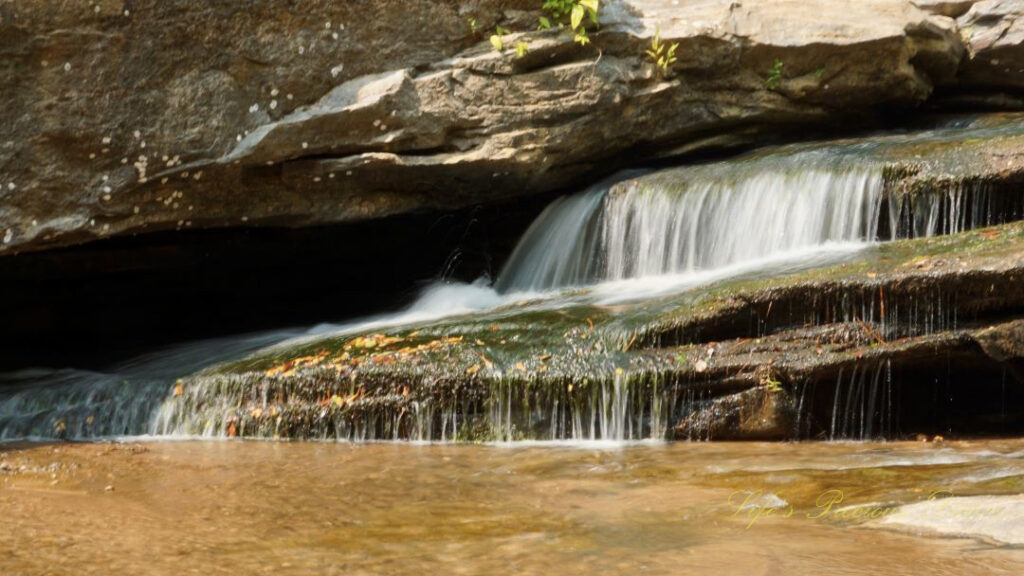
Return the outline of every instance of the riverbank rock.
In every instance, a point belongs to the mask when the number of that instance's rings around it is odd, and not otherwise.
[[[425,210],[444,210],[578,185],[626,163],[760,142],[810,127],[823,130],[846,119],[920,105],[938,85],[954,91],[1019,89],[1020,45],[1020,2],[985,0],[954,20],[965,4],[896,0],[837,1],[754,0],[668,3],[650,0],[602,1],[601,27],[583,48],[561,30],[535,31],[538,1],[310,2],[288,7],[272,2],[195,4],[184,0],[89,3],[71,7],[56,1],[25,3],[0,1],[0,57],[5,106],[0,107],[0,253],[17,253],[156,231],[259,226],[297,227],[370,219]],[[658,33],[665,43],[679,43],[678,61],[662,76],[643,54]],[[499,53],[486,38],[498,24],[510,30]],[[527,52],[519,58],[514,46],[521,41]]]
[[[955,497],[941,494],[936,497],[899,507],[882,519],[869,523],[868,527],[893,529],[946,537],[975,538],[983,541],[1014,546],[1024,545],[1024,496],[1019,495],[1013,496],[987,495]]]

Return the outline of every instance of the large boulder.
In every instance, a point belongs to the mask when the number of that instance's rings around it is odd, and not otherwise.
[[[983,66],[1010,66],[1020,44],[1019,34],[995,34],[1000,29],[1014,30],[1018,2],[980,2],[959,21],[920,9],[908,0],[760,0],[669,3],[651,0],[606,0],[591,46],[579,47],[564,31],[534,31],[539,2],[530,0],[314,2],[285,6],[271,1],[196,4],[185,0],[73,3],[51,0],[29,3],[0,0],[0,81],[4,85],[0,127],[0,253],[15,253],[149,231],[265,225],[296,226],[363,220],[430,209],[448,209],[571,186],[630,161],[755,142],[791,129],[923,102],[938,84],[954,85],[965,49],[960,33],[968,37],[971,59],[960,86],[993,84]],[[666,43],[679,43],[679,60],[663,77],[643,54],[658,31]],[[486,39],[497,23],[511,30],[500,53]],[[524,42],[529,52],[517,57],[515,43]]]

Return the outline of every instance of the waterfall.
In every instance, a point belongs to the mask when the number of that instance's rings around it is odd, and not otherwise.
[[[68,369],[36,369],[10,373],[0,373],[0,440],[40,438],[85,439],[89,438],[143,435],[154,431],[158,409],[173,387],[174,380],[214,363],[234,358],[300,334],[294,330],[281,330],[173,346],[120,364],[103,371]]]
[[[1024,216],[1019,197],[1001,194],[975,182],[952,184],[944,191],[904,191],[887,185],[884,155],[871,153],[869,145],[858,143],[779,149],[724,161],[646,173],[624,173],[580,193],[555,200],[529,227],[491,289],[486,280],[470,285],[436,285],[425,291],[418,302],[401,313],[376,317],[345,325],[272,333],[185,346],[104,371],[57,370],[28,374],[0,375],[0,439],[35,437],[87,438],[147,434],[224,435],[233,423],[222,419],[233,411],[243,384],[226,380],[221,388],[190,391],[170,409],[175,380],[206,367],[297,336],[316,338],[326,331],[354,333],[389,326],[431,321],[458,314],[469,314],[519,301],[525,291],[551,307],[570,301],[603,304],[615,301],[608,294],[642,297],[664,284],[677,292],[688,283],[713,281],[753,266],[776,273],[789,260],[816,266],[819,256],[837,248],[848,252],[875,241],[955,233]],[[544,439],[630,440],[664,436],[677,413],[674,399],[654,382],[631,382],[617,377],[555,394],[513,379],[487,394],[487,422],[468,422],[466,404],[416,404],[410,413],[373,412],[356,425],[342,421],[324,423],[323,437],[360,440],[391,438],[442,440],[461,437],[473,427],[487,427],[498,440]],[[887,368],[855,367],[845,378],[841,372],[833,394],[828,434],[832,438],[869,438],[888,435],[892,429],[892,383]],[[956,307],[940,294],[905,314],[926,333],[956,325]],[[710,400],[690,396],[687,406],[704,406]],[[874,304],[858,316],[874,321]],[[571,287],[588,287],[570,294],[558,290]]]
[[[557,199],[534,221],[518,244],[495,284],[500,291],[539,291],[547,288],[579,284],[597,277],[596,262],[590,258],[594,247],[595,220],[599,215],[609,184],[595,186],[580,194]]]
[[[616,281],[709,271],[834,246],[955,233],[1016,218],[1020,210],[1005,199],[997,206],[993,195],[983,184],[956,184],[948,192],[918,193],[886,190],[883,164],[853,156],[831,156],[810,151],[786,155],[772,155],[663,171],[646,176],[600,184],[582,193],[553,202],[527,231],[495,283],[500,292],[533,292]]]
[[[318,406],[308,415],[298,416],[296,404],[287,409],[291,419],[284,422],[251,417],[251,412],[239,409],[240,404],[255,400],[260,413],[272,413],[272,398],[285,393],[278,382],[266,381],[254,385],[241,376],[215,378],[184,390],[182,396],[165,402],[152,418],[150,432],[157,436],[179,436],[228,437],[233,426],[238,434],[253,437],[281,437],[349,441],[448,441],[466,437],[501,442],[528,440],[555,441],[563,440],[623,442],[665,437],[670,408],[675,402],[675,393],[653,376],[632,378],[617,374],[606,379],[585,380],[574,387],[544,386],[514,377],[498,379],[484,390],[470,390],[466,393],[414,402],[402,407],[385,405],[362,412],[327,414]]]
[[[796,156],[783,163],[759,161],[717,164],[667,171],[590,190],[578,196],[556,201],[540,216],[525,235],[496,282],[500,291],[534,291],[626,279],[709,270],[825,244],[869,241],[876,239],[885,183],[881,167],[824,163],[807,165]]]
[[[16,392],[5,398],[0,398],[0,440],[14,438],[61,438],[74,439],[145,434],[147,430],[147,422],[154,406],[166,396],[168,388],[166,383],[150,380],[129,384],[123,376],[82,370],[63,369],[30,371],[6,376],[15,383]]]

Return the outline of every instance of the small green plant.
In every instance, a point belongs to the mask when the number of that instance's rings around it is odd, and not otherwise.
[[[661,41],[660,32],[660,28],[658,28],[652,41],[651,48],[646,51],[646,54],[655,65],[661,76],[666,75],[670,66],[677,62],[676,51],[678,47],[678,42],[667,46]]]
[[[574,41],[578,43],[582,46],[588,45],[591,41],[585,29],[581,27],[574,34]]]
[[[573,34],[574,41],[584,46],[591,42],[584,25],[584,18],[589,19],[593,24],[597,24],[600,5],[600,0],[545,0],[542,6],[543,10],[549,14],[550,18],[543,16],[539,18],[538,29],[543,30],[550,29],[553,22],[558,22],[560,27],[564,26],[564,21],[567,17],[569,28]]]
[[[761,378],[761,385],[770,392],[774,393],[782,391],[782,385],[780,381],[773,378],[772,371],[769,367],[765,374]]]
[[[495,34],[491,35],[489,39],[494,49],[500,52],[504,50],[504,43],[501,37],[510,34],[510,31],[504,28],[499,25],[496,28]]]
[[[591,41],[584,23],[585,18],[597,25],[600,5],[600,0],[544,0],[542,10],[548,15],[539,17],[537,29],[542,31],[553,28],[556,23],[559,28],[568,27],[572,32],[574,41],[582,45],[587,45]],[[498,52],[505,50],[505,43],[503,37],[511,32],[497,25],[495,33],[490,36],[489,41]],[[528,45],[524,42],[518,42],[515,46],[516,52],[519,57],[523,57],[528,51]],[[476,26],[475,20],[470,19],[471,30],[475,32]]]
[[[826,69],[825,66],[821,66],[814,71],[814,75],[816,79],[820,81],[823,77]]]
[[[469,25],[471,33],[473,35],[477,34],[478,30],[477,22],[475,18],[468,18],[467,21]]]
[[[783,62],[776,58],[771,68],[769,69],[767,78],[765,80],[765,86],[770,89],[778,88],[782,80]]]

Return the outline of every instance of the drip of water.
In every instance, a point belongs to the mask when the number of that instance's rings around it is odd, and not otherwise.
[[[894,419],[891,362],[887,359],[870,366],[855,366],[851,374],[845,379],[842,368],[837,376],[833,400],[829,431],[829,440],[851,439],[866,440],[889,437],[895,429]]]
[[[984,183],[958,182],[951,185],[944,194],[893,193],[888,195],[886,204],[890,239],[934,236],[940,234],[954,234],[977,228],[1021,218],[1021,205],[1010,196],[996,194]]]
[[[272,407],[268,400],[282,392],[272,380],[256,385],[240,377],[209,379],[200,386],[189,386],[180,397],[164,403],[153,418],[151,434],[161,436],[192,437],[229,437],[233,427],[236,434],[252,437],[298,437],[328,440],[370,441],[389,440],[444,441],[468,438],[505,442],[532,440],[610,441],[619,442],[664,438],[669,415],[665,410],[675,402],[664,400],[674,392],[663,390],[656,378],[631,378],[625,374],[566,387],[536,386],[514,377],[498,380],[482,396],[471,390],[464,396],[431,399],[403,408],[381,407],[356,414],[332,416],[316,410],[307,414],[288,413],[287,423],[301,428],[282,429],[280,422],[260,420],[238,411],[239,397],[256,400],[264,413]]]

